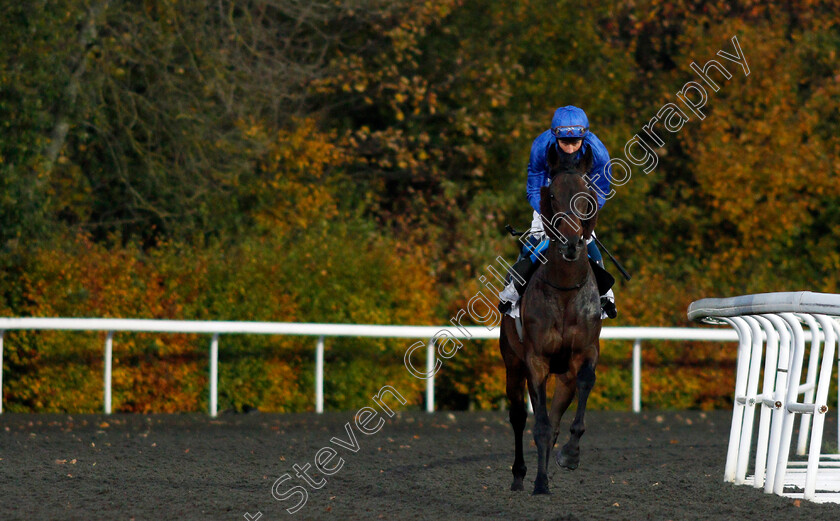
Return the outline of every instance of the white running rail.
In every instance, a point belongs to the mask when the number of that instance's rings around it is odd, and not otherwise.
[[[840,295],[805,292],[758,294],[722,299],[703,299],[691,304],[687,313],[690,319],[712,324],[730,324],[737,332],[739,341],[733,413],[724,477],[725,481],[763,487],[765,492],[815,501],[840,503],[840,454],[821,454],[824,426],[828,405],[829,390],[840,331]],[[752,476],[747,476],[753,437],[755,414],[760,409]],[[800,419],[795,451],[798,456],[807,456],[807,460],[797,460],[790,455],[795,420],[798,413]],[[802,376],[807,351],[808,362],[804,383]],[[759,381],[763,368],[763,380],[759,391]],[[838,445],[840,445],[840,426],[838,426]],[[837,364],[840,379],[840,358]]]
[[[498,339],[498,327],[484,327],[480,326],[460,327],[335,324],[265,322],[196,321],[139,319],[75,318],[0,318],[0,413],[2,413],[2,374],[3,338],[5,330],[107,331],[104,355],[104,413],[111,414],[111,377],[113,340],[115,332],[176,333],[211,334],[209,373],[209,415],[217,416],[219,336],[225,334],[297,335],[317,337],[315,359],[315,410],[323,413],[324,337],[359,337],[431,339],[445,330],[451,337],[462,339]],[[733,331],[709,328],[625,327],[604,327],[600,338],[606,340],[633,340],[633,411],[641,411],[641,340],[683,340],[733,342],[738,341],[738,335]],[[426,411],[434,412],[434,377],[427,379],[426,398]],[[434,361],[435,343],[429,340],[426,355],[427,362]]]

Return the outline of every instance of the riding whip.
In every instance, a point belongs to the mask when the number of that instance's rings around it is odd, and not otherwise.
[[[625,279],[629,281],[631,277],[621,264],[609,251],[601,242],[597,237],[593,235],[593,238],[599,247],[610,259],[614,263],[616,267]],[[521,232],[514,229],[511,225],[507,224],[504,228],[513,236],[521,236],[526,232]]]
[[[601,242],[597,237],[593,235],[593,238],[599,247],[610,259],[614,263],[616,267],[625,279],[629,281],[631,277],[620,263],[609,251]]]

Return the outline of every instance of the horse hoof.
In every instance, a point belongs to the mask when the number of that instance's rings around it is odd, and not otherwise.
[[[548,479],[546,478],[544,479],[539,479],[535,480],[534,490],[532,495],[537,495],[550,494],[548,483]]]
[[[524,491],[524,488],[522,480],[514,480],[510,488],[511,491]]]
[[[555,460],[558,465],[569,470],[575,470],[579,465],[579,457],[574,457],[570,455],[566,455],[561,451],[555,455]]]

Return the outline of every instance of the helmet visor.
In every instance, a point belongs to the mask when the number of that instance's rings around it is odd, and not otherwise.
[[[552,134],[558,139],[568,139],[583,138],[589,128],[581,125],[573,125],[571,126],[560,126],[552,128]]]

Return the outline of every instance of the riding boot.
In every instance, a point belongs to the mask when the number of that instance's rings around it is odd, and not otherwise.
[[[511,272],[508,277],[508,283],[500,294],[500,302],[498,306],[499,311],[503,314],[507,313],[520,297],[523,290],[534,270],[535,264],[531,259],[529,254],[523,254],[512,267]]]

